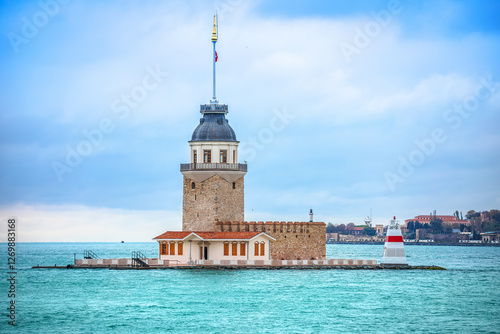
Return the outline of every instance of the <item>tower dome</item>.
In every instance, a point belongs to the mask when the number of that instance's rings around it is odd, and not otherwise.
[[[226,118],[224,113],[213,113],[205,112],[200,120],[200,123],[193,132],[191,142],[200,141],[226,141],[235,142],[237,141],[235,133],[231,126],[229,124]]]

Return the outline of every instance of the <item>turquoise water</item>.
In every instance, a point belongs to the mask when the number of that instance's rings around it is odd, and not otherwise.
[[[84,250],[89,249],[104,257],[130,257],[131,250],[140,250],[151,258],[156,255],[156,243],[146,243],[22,243],[17,245],[18,277],[16,285],[17,326],[13,328],[7,324],[7,317],[6,244],[0,244],[2,279],[0,283],[1,306],[0,331],[16,333],[87,333],[110,332],[133,333],[168,332],[181,333],[241,333],[245,332],[290,333],[358,333],[362,332],[387,333],[423,332],[430,333],[500,333],[500,247],[416,246],[405,246],[410,265],[431,264],[447,267],[448,271],[334,270],[249,270],[227,271],[187,270],[150,270],[142,271],[29,269],[34,265],[72,264],[74,251],[81,258]],[[380,259],[384,247],[380,245],[327,245],[327,257]]]

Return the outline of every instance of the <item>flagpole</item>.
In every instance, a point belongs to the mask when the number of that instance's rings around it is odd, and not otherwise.
[[[212,38],[213,46],[213,99],[213,103],[216,103],[216,56],[216,52],[217,32],[217,18],[215,14],[214,16],[214,22]]]

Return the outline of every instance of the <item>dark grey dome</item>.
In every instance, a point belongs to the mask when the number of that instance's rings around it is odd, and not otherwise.
[[[200,119],[200,124],[196,128],[193,133],[191,141],[237,141],[236,136],[234,131],[228,123],[224,113],[204,113],[203,118]]]

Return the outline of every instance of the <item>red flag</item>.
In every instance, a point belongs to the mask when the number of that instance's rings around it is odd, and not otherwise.
[[[216,63],[218,59],[218,55],[216,51],[215,52],[215,61]]]

